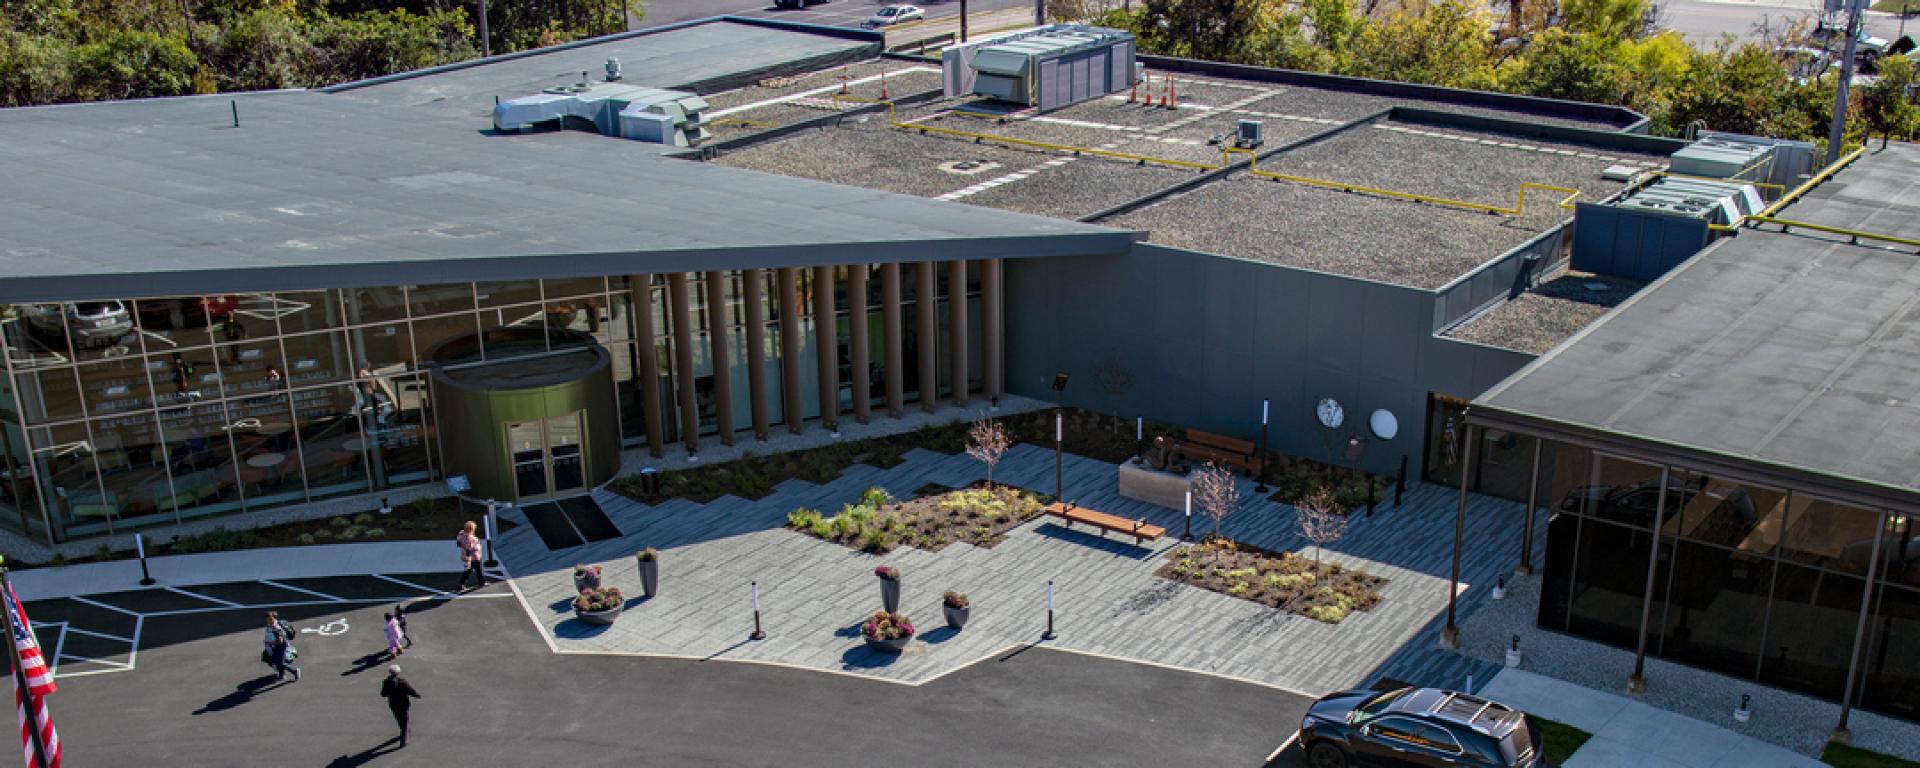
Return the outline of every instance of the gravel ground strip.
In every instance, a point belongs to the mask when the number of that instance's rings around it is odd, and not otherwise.
[[[958,189],[1054,159],[1057,153],[1013,148],[932,135],[921,135],[887,126],[878,116],[852,116],[841,127],[804,131],[792,137],[727,153],[716,161],[723,165],[925,197],[938,197]],[[941,165],[962,161],[999,163],[999,167],[969,175],[942,170]]]
[[[1265,170],[1504,207],[1513,205],[1523,182],[1578,188],[1587,200],[1601,199],[1620,190],[1624,185],[1601,178],[1601,172],[1614,163],[1607,160],[1520,149],[1520,143],[1492,137],[1493,145],[1449,139],[1394,130],[1399,124],[1378,125],[1357,129],[1261,163]],[[1552,205],[1561,195],[1550,193],[1529,197],[1524,219],[1558,221],[1571,214]]]
[[[1559,219],[1544,217],[1531,221],[1265,180],[1238,174],[1221,181],[1101,223],[1118,228],[1148,230],[1151,242],[1242,258],[1301,267],[1425,289],[1437,288],[1503,252],[1523,243]],[[1233,226],[1217,225],[1222,212],[1236,212]]]
[[[1124,161],[1092,157],[1082,157],[1015,182],[1006,184],[963,198],[962,202],[1008,210],[1075,219],[1169,187],[1194,176],[1200,172],[1160,166],[1140,166]]]
[[[1454,338],[1542,355],[1636,293],[1644,282],[1568,270],[1540,284],[1533,289],[1454,328],[1445,335]],[[1603,285],[1606,290],[1591,290],[1589,285]]]
[[[837,87],[842,83],[843,69],[837,67],[799,75],[763,80],[760,84],[703,96],[714,111],[726,109],[824,87]],[[844,70],[845,76],[856,80],[881,74],[883,67],[888,74],[887,82],[889,95],[897,96],[941,86],[941,74],[934,72],[905,72],[913,67],[927,67],[938,69],[936,65],[872,59],[848,65]],[[850,86],[854,94],[872,98],[878,98],[880,82]],[[821,94],[821,98],[831,98],[832,93]]]

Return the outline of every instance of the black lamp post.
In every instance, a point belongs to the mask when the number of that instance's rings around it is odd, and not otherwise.
[[[1259,450],[1259,457],[1255,492],[1264,494],[1269,490],[1264,484],[1264,477],[1267,471],[1268,438],[1269,430],[1270,403],[1268,399],[1263,399],[1261,417],[1261,440]]]

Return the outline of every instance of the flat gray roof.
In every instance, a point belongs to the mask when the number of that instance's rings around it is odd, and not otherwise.
[[[1888,248],[1804,230],[1784,234],[1770,226],[1718,242],[1645,289],[1615,311],[1475,400],[1469,415],[1475,421],[1734,474],[1864,503],[1909,509],[1920,508],[1920,259],[1911,247]],[[1920,236],[1920,147],[1899,143],[1868,154],[1780,214],[1784,218],[1907,238]]]
[[[280,92],[0,110],[0,301],[13,302],[431,282],[898,261],[1116,253],[1130,248],[1131,234],[1119,230],[665,158],[658,146],[575,131],[489,136],[484,120],[455,119],[317,92]],[[229,98],[238,105],[241,127],[232,128]]]
[[[585,71],[594,82],[603,79],[606,59],[620,59],[626,83],[645,86],[709,91],[742,85],[738,78],[754,79],[770,72],[815,70],[831,64],[875,57],[881,52],[880,35],[861,31],[734,19],[717,19],[606,37],[341,85],[326,89],[348,98],[395,106],[410,106],[450,115],[468,116],[489,114],[494,101],[539,93],[545,88],[576,83]]]

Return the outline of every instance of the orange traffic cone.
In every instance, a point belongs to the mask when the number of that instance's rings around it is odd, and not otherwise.
[[[885,68],[883,67],[881,71],[881,90],[880,97],[882,101],[889,100],[888,88]]]
[[[843,64],[843,72],[841,77],[842,83],[840,94],[845,95],[849,94],[849,84],[850,78],[847,72],[847,67]]]

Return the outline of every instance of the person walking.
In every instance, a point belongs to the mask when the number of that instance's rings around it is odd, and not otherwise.
[[[472,521],[467,521],[455,540],[461,556],[464,569],[457,588],[464,592],[466,583],[469,576],[476,577],[477,588],[486,587],[487,581],[483,569],[483,557],[481,549],[480,539],[476,534],[477,525]]]
[[[295,683],[300,680],[300,670],[292,664],[297,655],[292,641],[296,633],[291,624],[280,620],[276,611],[268,611],[267,615],[267,627],[264,637],[265,647],[263,657],[276,670],[276,680],[284,680],[287,674],[291,673]]]
[[[402,647],[403,633],[393,612],[384,613],[384,625],[385,633],[388,643],[388,652],[390,660],[396,658],[405,651]]]
[[[410,717],[411,699],[417,699],[422,697],[412,685],[401,676],[401,667],[396,664],[389,667],[389,674],[382,684],[380,695],[386,699],[391,713],[400,731],[399,743],[401,747],[407,746],[410,736]]]
[[[398,625],[402,641],[403,648],[410,649],[413,644],[407,623],[406,614],[406,605],[403,603],[396,605],[393,611],[393,616]]]

